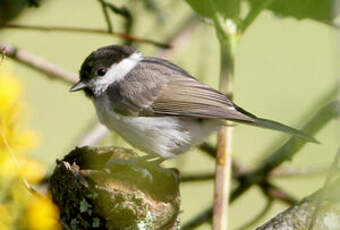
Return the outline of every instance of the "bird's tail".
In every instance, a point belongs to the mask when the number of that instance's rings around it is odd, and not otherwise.
[[[253,122],[247,123],[250,125],[265,128],[282,132],[296,136],[305,140],[306,141],[316,143],[321,143],[313,137],[310,136],[301,131],[283,124],[275,121],[266,119],[258,118],[256,117]]]

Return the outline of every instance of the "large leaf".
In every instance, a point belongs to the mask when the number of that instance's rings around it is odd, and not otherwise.
[[[340,0],[272,0],[272,2],[267,8],[275,13],[275,14],[286,17],[293,17],[297,19],[305,19],[307,18],[315,20],[326,23],[331,24],[334,18],[338,14],[335,11],[335,4]],[[248,0],[252,8],[257,7],[265,0]]]
[[[214,13],[215,13],[213,9],[215,8],[217,12],[225,18],[232,18],[234,19],[238,17],[239,13],[240,4],[240,0],[186,0],[187,3],[199,14],[204,17],[211,18],[212,18]],[[210,2],[213,2],[214,6],[214,7],[211,6]]]

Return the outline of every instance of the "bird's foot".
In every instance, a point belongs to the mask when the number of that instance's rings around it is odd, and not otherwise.
[[[128,160],[117,159],[113,159],[109,160],[106,164],[106,168],[110,169],[110,168],[114,167],[118,164],[119,165],[127,165],[144,168],[148,168],[154,166],[159,166],[164,160],[165,159],[152,155],[144,155],[146,156],[136,157],[132,158]]]
[[[161,164],[164,160],[164,159],[157,156],[151,155],[146,155],[144,156],[133,158],[130,160],[132,164],[138,165],[141,166],[148,166],[152,165],[157,166]]]
[[[161,170],[160,164],[164,159],[150,155],[146,155],[146,156],[139,157],[135,157],[130,159],[112,159],[107,162],[105,167],[109,170],[110,170],[110,173],[123,173],[127,174],[136,175],[136,177],[142,178],[144,182],[143,183],[149,184],[153,184],[154,182],[154,178],[153,176],[155,171]]]

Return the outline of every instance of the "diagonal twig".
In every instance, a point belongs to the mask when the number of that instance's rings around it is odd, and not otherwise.
[[[113,28],[110,17],[108,13],[106,2],[103,0],[97,0],[100,2],[104,16],[107,26],[108,30],[108,33],[112,33],[113,32]]]
[[[0,48],[5,56],[9,57],[14,60],[32,68],[47,75],[52,79],[57,79],[70,84],[75,83],[78,78],[77,75],[71,72],[44,59],[31,53],[17,48],[7,43],[0,41]]]
[[[105,1],[105,3],[106,7],[110,9],[110,10],[116,14],[120,15],[121,16],[125,19],[125,31],[126,33],[130,33],[133,23],[133,18],[130,12],[127,8],[123,6],[124,7],[118,7],[109,2]],[[130,41],[129,39],[128,41]]]
[[[270,173],[270,177],[288,177],[305,176],[309,176],[314,175],[321,174],[326,172],[328,168],[326,167],[317,167],[313,168],[309,167],[307,168],[295,167],[297,168],[289,167],[281,168],[283,167],[275,169]]]
[[[194,218],[183,225],[182,224],[181,230],[191,230],[196,228],[197,227],[198,227],[209,220],[211,220],[211,219],[213,212],[213,207],[211,204],[211,206],[204,210],[196,216]]]
[[[283,202],[290,206],[295,204],[299,201],[297,199],[290,195],[281,188],[277,186],[271,182],[267,180],[262,183],[258,184],[264,195],[269,198],[274,198]]]

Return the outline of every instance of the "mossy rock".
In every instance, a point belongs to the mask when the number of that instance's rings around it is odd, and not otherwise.
[[[60,210],[61,220],[64,225],[72,229],[107,229],[111,230],[122,229],[177,229],[178,225],[178,217],[180,201],[179,190],[179,174],[178,170],[170,168],[163,168],[156,164],[137,161],[138,157],[135,153],[127,149],[112,147],[81,147],[72,151],[60,161],[57,161],[57,165],[50,179],[50,187],[54,202],[57,204]],[[110,170],[105,166],[110,160]]]

